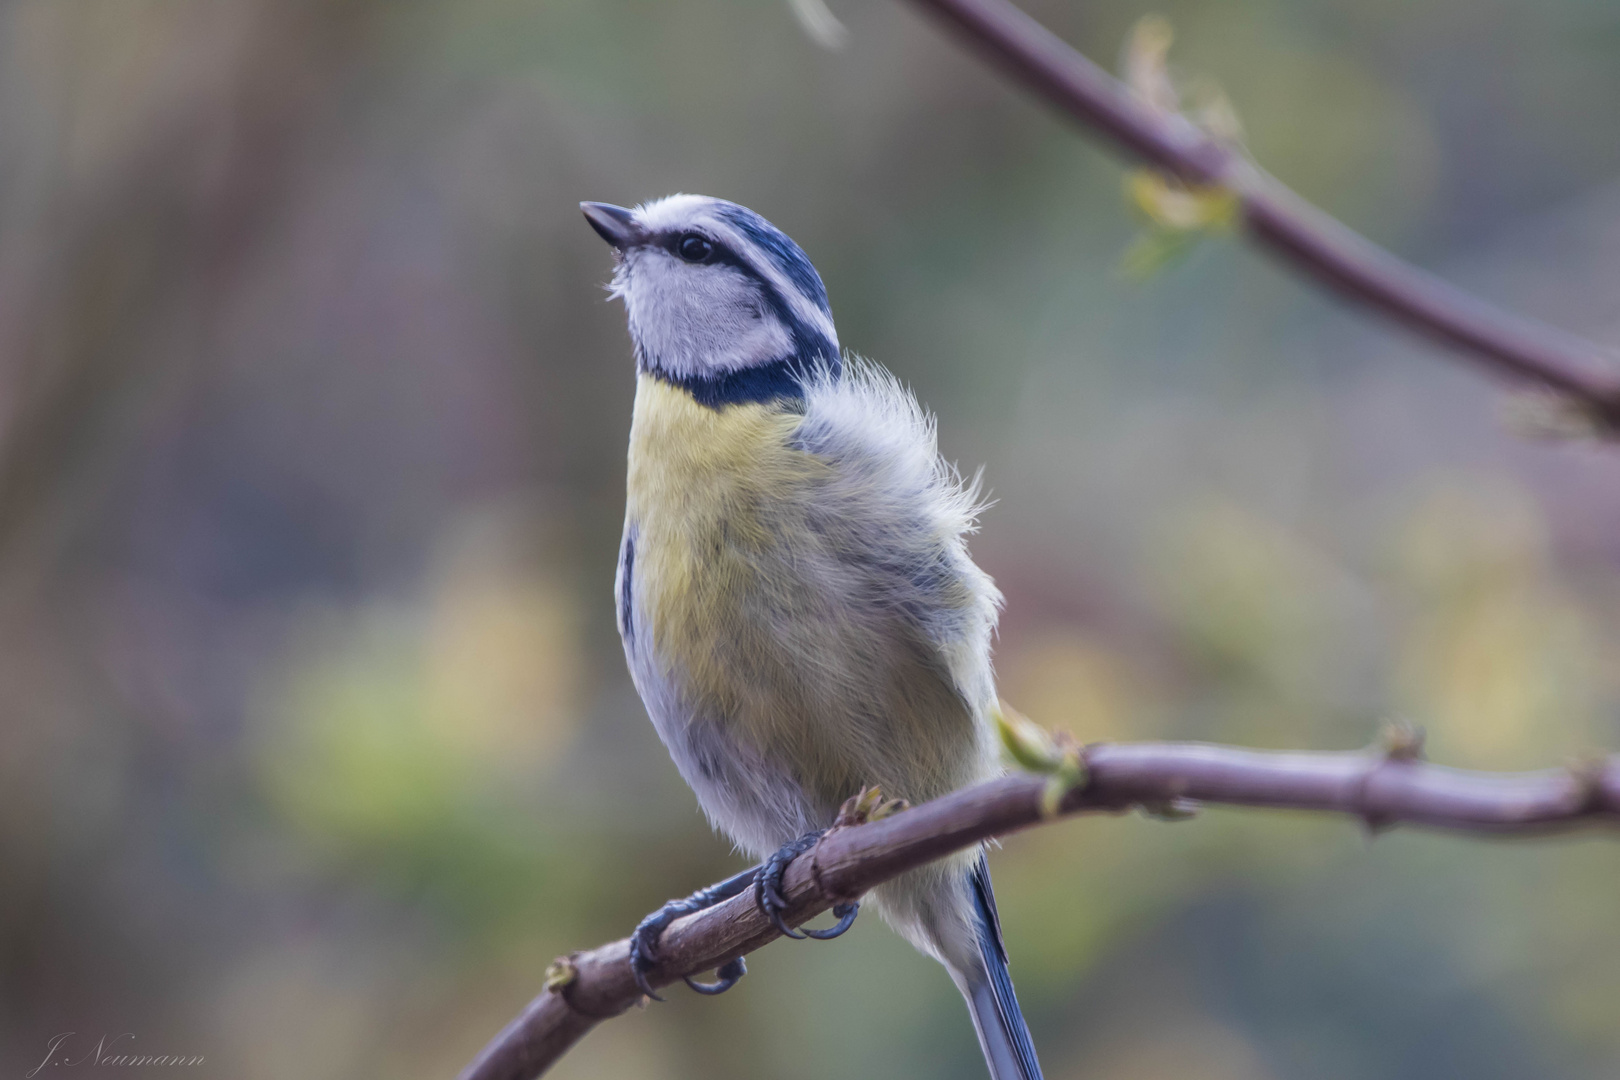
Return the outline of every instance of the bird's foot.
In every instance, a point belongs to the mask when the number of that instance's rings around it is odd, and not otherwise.
[[[716,969],[716,981],[708,983],[698,981],[689,976],[685,976],[685,981],[692,990],[704,995],[716,995],[731,989],[746,973],[745,959],[740,956],[727,962]]]
[[[643,919],[630,937],[630,962],[634,978],[639,989],[653,1000],[664,1000],[650,985],[646,975],[658,961],[658,947],[661,936],[670,923],[683,916],[707,909],[741,893],[756,881],[757,868],[747,871],[681,899],[669,901],[656,912]],[[743,957],[737,957],[716,968],[717,982],[704,984],[688,976],[682,978],[696,992],[712,995],[721,993],[730,988],[747,972]]]
[[[831,910],[840,921],[834,926],[824,930],[805,929],[802,933],[788,926],[781,916],[788,906],[781,892],[783,876],[789,864],[798,856],[813,847],[828,830],[823,830],[807,834],[785,845],[776,852],[760,867],[754,883],[756,902],[761,910],[783,936],[798,939],[811,938],[826,940],[838,937],[850,928],[858,914],[859,902],[851,901],[838,904]]]

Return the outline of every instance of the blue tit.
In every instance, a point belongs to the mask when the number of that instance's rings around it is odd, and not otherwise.
[[[993,776],[1000,770],[991,720],[997,705],[989,651],[1001,596],[964,545],[981,509],[975,488],[938,456],[934,420],[893,376],[863,359],[842,356],[825,288],[815,268],[792,240],[752,210],[717,198],[677,195],[629,209],[600,203],[580,204],[590,224],[618,253],[610,294],[624,301],[638,374],[629,449],[626,517],[615,587],[618,624],[630,671],[655,728],[712,824],[763,865],[713,892],[670,905],[638,939],[638,973],[650,962],[658,930],[674,916],[751,887],[766,913],[778,921],[780,869],[833,823],[843,802],[869,785],[916,804]],[[984,853],[975,849],[906,874],[871,891],[870,901],[899,934],[944,965],[965,997],[994,1080],[1036,1080],[1041,1072],[1011,985]],[[742,972],[736,962],[721,971],[721,990]]]

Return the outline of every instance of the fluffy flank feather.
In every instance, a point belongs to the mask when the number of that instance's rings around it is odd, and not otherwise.
[[[882,487],[896,487],[922,494],[934,505],[934,524],[941,532],[960,536],[978,531],[978,517],[993,504],[982,495],[982,473],[965,480],[955,466],[941,458],[937,449],[937,420],[892,373],[865,358],[846,354],[843,374],[819,368],[806,383],[807,410],[799,438],[813,452],[840,456],[874,478],[878,469],[884,473]]]
[[[968,555],[965,538],[976,530],[978,517],[987,506],[978,473],[969,481],[938,454],[935,420],[895,376],[864,358],[848,356],[841,377],[822,369],[807,382],[805,413],[797,439],[806,450],[833,465],[826,506],[837,509],[864,534],[856,541],[897,561],[896,572],[881,579],[893,603],[914,613],[945,657],[959,692],[976,713],[989,709],[995,698],[988,650],[1003,596]],[[995,760],[986,725],[982,757]]]

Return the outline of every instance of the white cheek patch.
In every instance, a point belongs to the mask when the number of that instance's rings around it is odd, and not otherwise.
[[[724,264],[690,265],[657,248],[645,248],[629,253],[614,282],[614,292],[626,302],[630,329],[646,363],[678,377],[729,372],[790,355],[794,338],[766,301],[759,284],[734,267]]]
[[[836,347],[838,340],[837,332],[829,313],[799,291],[767,253],[762,252],[726,215],[727,208],[752,213],[731,203],[709,197],[682,194],[670,196],[638,207],[635,212],[639,223],[650,232],[678,232],[691,229],[716,239],[738,252],[744,253],[755,270],[771,283],[777,294],[791,307],[799,321],[817,331]]]

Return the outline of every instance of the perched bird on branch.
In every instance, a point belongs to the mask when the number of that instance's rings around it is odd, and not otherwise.
[[[873,785],[892,798],[923,802],[998,772],[992,717],[998,707],[988,651],[1001,597],[963,543],[980,509],[975,488],[938,456],[933,420],[892,376],[862,359],[842,356],[823,282],[799,246],[755,212],[725,200],[679,194],[632,209],[600,203],[580,204],[590,224],[618,253],[611,293],[625,302],[638,375],[630,442],[626,520],[615,586],[618,623],[631,673],[658,733],[713,824],[764,865],[669,906],[638,927],[631,956],[644,989],[662,928],[675,918],[749,889],[782,931],[780,884],[785,866],[834,823],[844,802]],[[966,998],[993,1080],[1039,1080],[1040,1069],[1010,981],[984,854],[976,849],[903,875],[871,892],[878,912],[916,947],[942,962]],[[740,958],[720,968],[718,983],[692,985],[711,994],[729,988],[745,971]],[[836,906],[839,925],[812,936],[835,937],[854,920],[857,903]]]

